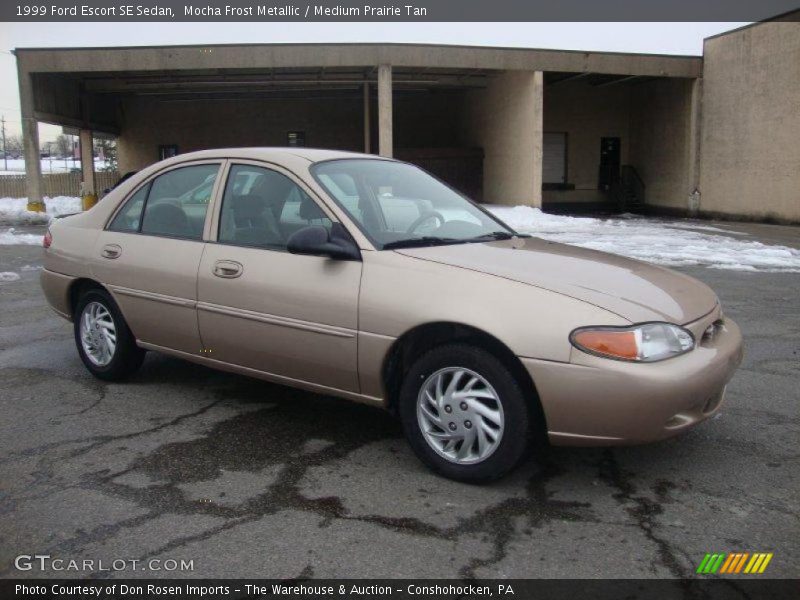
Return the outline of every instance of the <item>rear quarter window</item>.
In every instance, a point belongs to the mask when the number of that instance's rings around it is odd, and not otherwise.
[[[143,186],[128,199],[124,205],[111,222],[108,228],[113,231],[126,232],[138,232],[140,227],[142,213],[149,188],[149,183]]]

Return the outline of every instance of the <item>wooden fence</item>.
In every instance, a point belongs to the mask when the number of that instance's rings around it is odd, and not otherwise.
[[[42,174],[42,194],[47,197],[64,196],[80,196],[81,173],[73,173]],[[25,174],[7,175],[0,176],[0,198],[22,198],[27,196]],[[100,196],[104,189],[112,187],[120,178],[118,171],[103,171],[95,173],[96,188]]]

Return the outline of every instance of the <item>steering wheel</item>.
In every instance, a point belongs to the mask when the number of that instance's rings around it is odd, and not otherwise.
[[[429,219],[434,218],[439,222],[439,226],[442,226],[445,222],[443,215],[439,212],[434,210],[430,210],[423,213],[408,226],[406,233],[411,235],[421,225]]]

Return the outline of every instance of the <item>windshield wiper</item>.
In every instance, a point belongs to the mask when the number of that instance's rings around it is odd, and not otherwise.
[[[510,232],[501,231],[489,232],[491,233],[484,234],[463,240],[463,241],[468,242],[494,241],[495,240],[507,240],[516,236]]]
[[[466,240],[462,240],[453,238],[446,238],[431,236],[423,236],[423,237],[400,240],[389,242],[383,245],[383,249],[392,249],[418,247],[444,245],[462,243]]]

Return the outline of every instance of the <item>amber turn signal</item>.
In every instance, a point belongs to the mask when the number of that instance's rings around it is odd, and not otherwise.
[[[572,341],[583,349],[599,354],[629,360],[638,360],[639,354],[635,331],[589,330],[576,332]]]
[[[652,322],[626,327],[589,327],[576,329],[570,336],[570,341],[576,348],[589,353],[620,360],[640,362],[655,362],[683,354],[694,348],[695,340],[691,332],[677,325],[658,322]]]

